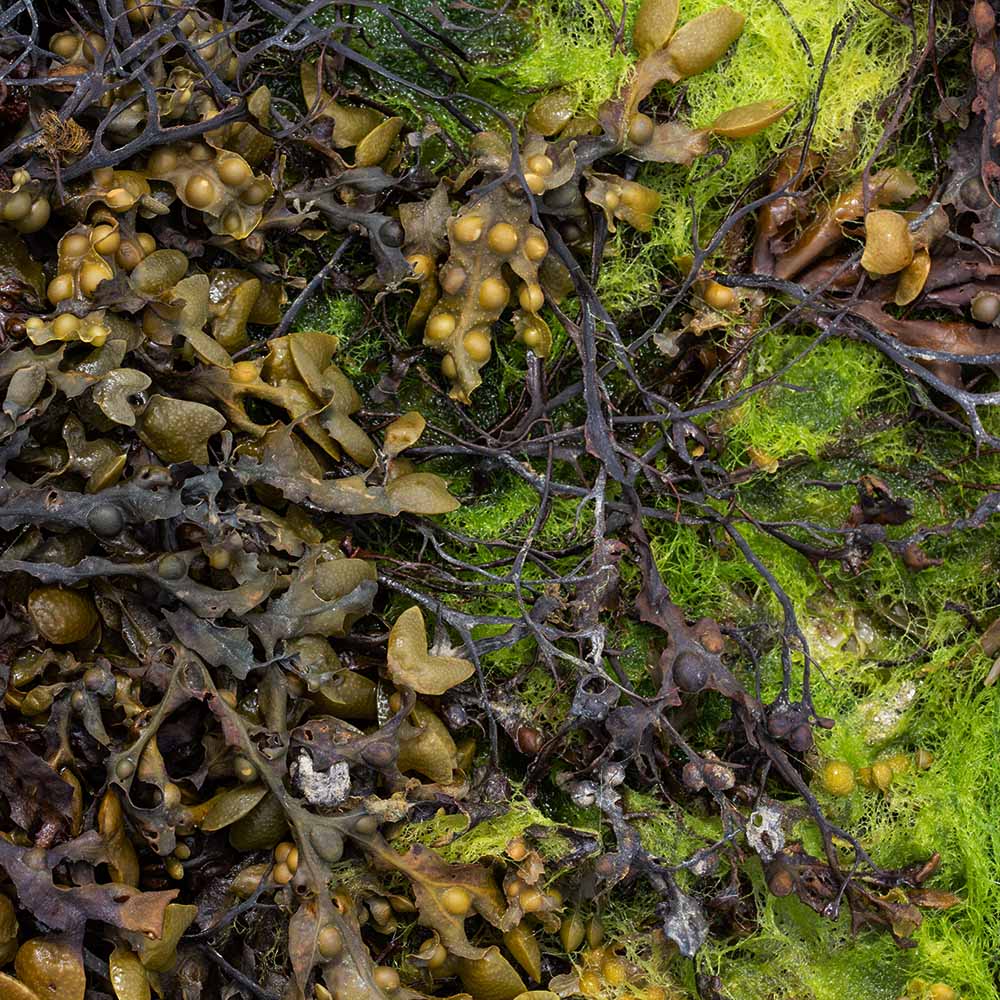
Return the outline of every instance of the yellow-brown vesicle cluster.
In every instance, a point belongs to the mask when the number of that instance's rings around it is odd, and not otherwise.
[[[170,183],[177,197],[187,206],[203,213],[205,223],[213,232],[230,236],[235,239],[243,239],[255,229],[263,214],[261,206],[273,196],[273,185],[265,175],[254,176],[252,168],[241,155],[224,150],[214,150],[205,144],[193,143],[186,147],[165,147],[152,154],[147,164],[149,178]]]
[[[545,235],[530,223],[528,204],[500,189],[467,207],[448,223],[449,255],[436,273],[441,294],[424,324],[424,344],[443,354],[442,371],[454,385],[452,396],[465,402],[481,381],[478,371],[491,357],[491,325],[499,319],[513,299],[518,305],[514,315],[520,337],[538,356],[547,356],[551,342],[549,329],[539,314],[546,297],[539,279],[539,266],[549,250]],[[436,262],[424,255],[410,255],[411,264],[429,274]]]
[[[466,203],[447,224],[450,254],[440,265],[423,226],[407,238],[405,249],[420,290],[407,328],[423,331],[423,344],[444,355],[440,369],[452,385],[451,397],[466,403],[481,381],[479,371],[492,355],[493,325],[501,320],[509,303],[520,303],[511,318],[518,339],[543,358],[551,351],[551,333],[540,313],[547,293],[557,302],[567,290],[565,262],[550,252],[544,233],[532,224],[533,208],[559,221],[568,247],[583,255],[592,247],[593,230],[589,205],[601,209],[610,232],[620,220],[642,233],[651,230],[661,195],[639,182],[581,164],[579,155],[587,143],[602,143],[602,153],[624,152],[635,159],[685,165],[708,152],[710,137],[740,138],[754,135],[781,117],[789,107],[766,101],[730,110],[705,127],[694,129],[677,121],[658,122],[638,108],[662,81],[674,83],[712,67],[743,32],[744,16],[724,5],[693,19],[677,31],[678,0],[644,0],[635,25],[634,42],[640,57],[623,93],[600,108],[595,117],[577,113],[577,99],[568,91],[553,91],[540,98],[525,117],[525,133],[514,156],[509,137],[495,132],[478,133],[472,142],[473,159],[454,184],[457,189],[478,172],[495,182],[489,195]],[[361,136],[362,126],[352,131],[353,111],[338,107],[331,97],[320,99],[313,67],[303,78],[304,89],[332,115],[342,115],[341,135]],[[539,277],[543,261],[548,275]]]

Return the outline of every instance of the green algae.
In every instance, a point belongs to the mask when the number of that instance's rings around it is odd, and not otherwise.
[[[563,826],[535,806],[522,794],[516,790],[502,812],[471,825],[468,816],[440,811],[431,819],[417,823],[402,823],[393,835],[392,841],[397,850],[403,850],[415,843],[431,846],[446,861],[458,863],[472,863],[503,856],[512,839],[522,838],[545,859],[554,861],[570,852],[573,845],[563,831]],[[592,835],[594,828],[581,827],[581,832]]]
[[[779,381],[754,394],[724,417],[727,450],[723,463],[731,467],[750,461],[749,448],[774,460],[802,454],[815,458],[832,442],[860,429],[866,404],[879,402],[879,397],[897,390],[900,380],[891,367],[873,348],[839,339],[826,340],[811,349],[817,337],[805,334],[769,334],[755,341],[744,388],[768,378],[802,357]]]
[[[943,860],[930,885],[958,892],[963,904],[943,913],[927,912],[913,951],[899,952],[889,941],[822,920],[794,899],[777,900],[756,889],[760,931],[730,947],[712,944],[701,962],[721,974],[729,997],[895,999],[914,977],[949,983],[964,996],[997,997],[990,943],[998,935],[1000,844],[992,817],[1000,805],[998,704],[994,693],[981,687],[988,665],[973,649],[978,634],[953,606],[962,604],[987,621],[997,614],[996,577],[1000,555],[1000,534],[994,526],[979,532],[945,533],[924,546],[941,563],[915,573],[881,547],[856,574],[834,563],[815,568],[762,533],[747,527],[746,538],[791,597],[821,669],[812,680],[816,710],[837,720],[833,731],[819,735],[815,769],[823,759],[842,759],[859,769],[892,755],[924,750],[934,758],[930,767],[896,776],[887,794],[857,786],[847,802],[819,793],[832,818],[858,835],[877,862],[890,868],[922,861],[939,851]],[[781,377],[783,382],[816,391],[824,406],[794,406],[800,390],[770,390],[734,411],[727,427],[726,460],[736,469],[750,448],[782,458],[773,474],[759,473],[739,490],[740,505],[757,517],[843,524],[854,499],[852,490],[807,485],[816,481],[848,483],[861,472],[876,474],[900,496],[913,497],[913,521],[888,530],[896,538],[920,526],[943,525],[974,505],[982,489],[969,484],[998,482],[1000,463],[995,455],[975,455],[965,439],[923,427],[908,414],[898,380],[869,347],[826,343]],[[698,528],[672,527],[653,539],[661,572],[690,614],[706,610],[747,622],[778,615],[776,604],[724,540]],[[754,381],[783,367],[794,346],[766,337],[754,346],[750,370]],[[777,648],[762,662],[764,699],[775,696],[781,681]],[[897,702],[906,705],[893,726],[882,731],[872,725],[873,714]]]
[[[498,74],[514,91],[543,92],[558,88],[568,90],[576,96],[580,113],[593,114],[600,105],[618,93],[634,60],[629,50],[630,30],[624,32],[624,40],[616,44],[614,29],[622,19],[624,5],[614,0],[606,5],[593,0],[551,0],[534,8],[535,42],[529,49],[503,68]],[[635,7],[630,4],[625,14],[625,24],[628,29],[634,19]]]
[[[897,754],[930,753],[931,767],[896,776],[887,795],[858,786],[847,801],[831,799],[812,781],[831,817],[858,835],[877,862],[888,867],[919,863],[938,851],[943,860],[930,885],[959,893],[961,905],[945,912],[928,911],[910,952],[871,932],[851,936],[845,918],[831,923],[793,899],[774,899],[754,876],[754,896],[761,928],[741,942],[709,942],[697,967],[721,974],[727,996],[750,1000],[825,1000],[847,995],[862,1000],[899,997],[913,978],[950,983],[964,996],[997,997],[991,945],[998,935],[1000,842],[992,820],[1000,803],[1000,784],[994,770],[1000,747],[997,696],[980,685],[989,665],[973,648],[978,634],[955,606],[966,606],[986,624],[1000,609],[995,582],[1000,564],[1000,532],[996,528],[932,535],[923,546],[938,563],[916,573],[882,546],[856,571],[829,561],[817,567],[766,533],[745,523],[742,533],[791,599],[820,668],[812,675],[816,710],[837,720],[833,730],[819,735],[812,771],[825,759],[844,759],[857,769]],[[758,471],[737,487],[738,505],[755,518],[844,526],[857,499],[853,484],[861,474],[875,474],[898,496],[912,500],[912,520],[888,529],[889,537],[904,537],[917,527],[946,526],[977,503],[986,484],[1000,482],[1000,457],[976,452],[967,440],[914,418],[901,376],[869,346],[832,340],[806,351],[814,334],[765,335],[753,343],[744,384],[750,386],[780,372],[780,379],[727,414],[721,424],[722,463],[734,471],[745,467],[752,452],[777,460],[773,472]],[[664,581],[689,617],[712,613],[730,622],[776,629],[780,611],[772,594],[721,530],[650,520],[650,543]],[[656,807],[638,825],[648,849],[684,857],[678,832],[691,820]],[[872,717],[903,693],[905,709],[890,732],[874,739]],[[764,700],[777,694],[781,678],[777,645],[761,662]],[[661,976],[664,985],[692,987],[692,970],[674,962]],[[806,823],[797,831],[810,850],[818,851],[815,830]],[[691,735],[713,745],[712,718]],[[639,678],[648,665],[649,654],[632,660],[630,675]],[[620,645],[628,647],[633,629],[622,627]],[[627,593],[634,593],[635,577],[626,571]]]

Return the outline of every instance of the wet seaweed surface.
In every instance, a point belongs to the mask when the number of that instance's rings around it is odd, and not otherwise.
[[[996,13],[992,4],[551,0],[538,4],[102,0],[64,5],[18,0],[0,12],[0,611],[0,1000],[259,998],[265,1000],[559,999],[984,1000],[998,996],[1000,751],[998,598],[1000,231]]]

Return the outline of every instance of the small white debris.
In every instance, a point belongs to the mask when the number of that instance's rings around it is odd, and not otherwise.
[[[292,780],[300,790],[309,804],[319,806],[337,806],[349,796],[351,781],[349,767],[347,761],[338,761],[325,771],[315,769],[310,755],[307,750],[302,750],[290,768]]]
[[[784,847],[785,837],[782,828],[782,813],[778,807],[763,805],[751,813],[745,830],[748,843],[766,864]]]

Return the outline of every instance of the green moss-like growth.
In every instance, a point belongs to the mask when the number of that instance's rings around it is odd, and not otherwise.
[[[337,363],[353,382],[365,385],[372,383],[373,372],[368,367],[373,363],[385,363],[385,338],[372,319],[365,315],[362,300],[355,296],[337,294],[316,297],[309,302],[298,317],[294,329],[299,330],[316,330],[338,336],[341,340],[336,359]]]
[[[852,938],[846,917],[833,924],[792,898],[778,900],[766,894],[757,869],[751,866],[759,925],[751,936],[724,944],[713,938],[696,965],[721,976],[727,996],[750,1000],[896,1000],[913,979],[951,984],[961,996],[997,998],[992,950],[1000,907],[1000,841],[994,819],[1000,801],[998,703],[996,693],[980,686],[990,664],[973,647],[979,633],[955,607],[967,607],[985,623],[997,616],[1000,531],[995,527],[930,536],[923,549],[940,562],[916,573],[881,545],[856,571],[829,560],[815,566],[777,539],[745,522],[738,527],[791,599],[821,670],[812,674],[816,710],[837,720],[833,730],[818,734],[817,751],[806,760],[813,787],[832,819],[858,836],[879,865],[905,866],[939,853],[943,861],[929,885],[958,893],[963,903],[944,912],[926,911],[915,949],[900,952],[886,936],[868,932]],[[913,515],[907,523],[887,528],[890,537],[905,537],[921,526],[946,525],[977,505],[984,484],[1000,481],[1000,455],[976,454],[968,439],[914,418],[902,378],[871,347],[829,340],[810,350],[815,333],[763,336],[750,345],[744,387],[766,380],[800,358],[773,383],[712,423],[723,444],[720,460],[732,471],[766,465],[736,485],[736,508],[764,521],[805,521],[838,529],[848,524],[859,475],[876,475],[898,497],[910,499]],[[722,530],[649,521],[651,545],[665,583],[690,617],[706,613],[768,633],[781,618],[777,602]],[[846,800],[824,793],[817,773],[826,759],[844,760],[857,770],[898,755],[912,759],[918,749],[931,755],[931,765],[896,774],[887,794],[858,785]],[[660,806],[639,824],[646,844],[665,854],[677,847],[678,819]],[[776,643],[761,664],[764,701],[776,696],[782,676]],[[693,969],[674,963],[664,975],[666,984],[682,980],[693,996]],[[820,853],[815,828],[805,821],[795,831],[810,851]],[[689,735],[713,746],[712,721]]]
[[[815,335],[766,335],[755,343],[744,388],[790,367],[780,380],[762,391],[756,392],[725,417],[728,465],[755,461],[759,464],[804,453],[815,459],[826,446],[860,425],[866,403],[899,387],[899,378],[876,351],[866,346],[836,339],[824,341],[815,347]]]
[[[825,0],[791,0],[783,4],[784,11],[765,0],[737,0],[730,5],[747,15],[746,27],[730,59],[720,71],[694,77],[686,87],[691,121],[695,126],[706,125],[727,108],[766,98],[804,107],[819,83],[822,61],[831,42],[839,33],[844,45],[838,47],[820,96],[813,139],[815,148],[824,153],[843,143],[845,135],[856,132],[863,147],[874,142],[883,127],[878,120],[878,105],[893,91],[908,63],[912,39],[908,29],[895,18],[859,0],[832,2]],[[794,126],[791,116],[761,135],[760,143],[778,150]],[[715,0],[686,0],[682,7],[684,21],[717,6]],[[809,47],[809,54],[795,33],[796,26]]]
[[[581,113],[591,113],[617,93],[626,77],[635,56],[628,50],[630,34],[626,31],[623,45],[614,44],[614,28],[622,17],[622,4],[616,0],[605,5],[593,0],[551,0],[534,8],[535,45],[502,70],[501,76],[512,88],[540,92],[563,87],[579,98]],[[634,19],[633,5],[628,5],[627,25]]]
[[[560,825],[521,795],[515,793],[503,812],[487,818],[470,827],[468,817],[463,814],[450,814],[440,811],[431,819],[424,822],[402,824],[393,837],[393,843],[397,850],[404,850],[415,842],[431,847],[448,862],[472,863],[491,858],[503,857],[509,843],[516,838],[523,838],[546,859],[556,860],[569,852],[573,845],[560,832]]]

